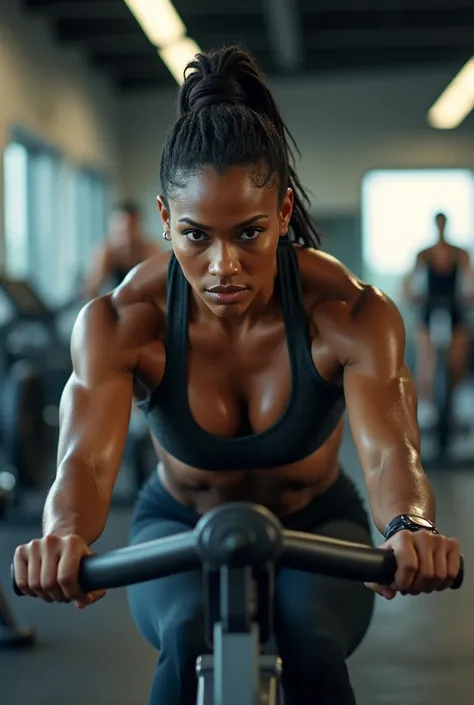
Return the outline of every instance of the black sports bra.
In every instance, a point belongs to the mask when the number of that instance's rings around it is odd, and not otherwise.
[[[345,409],[345,402],[343,390],[326,382],[315,369],[311,354],[311,345],[302,294],[300,273],[296,250],[288,239],[281,238],[277,253],[277,273],[276,286],[280,286],[291,368],[292,387],[290,396],[282,416],[268,429],[260,433],[254,433],[248,428],[236,437],[219,437],[206,432],[195,420],[189,407],[187,373],[189,286],[175,257],[171,257],[168,274],[167,297],[166,365],[162,382],[147,399],[138,403],[146,416],[150,429],[165,450],[182,462],[199,469],[218,471],[278,467],[297,462],[310,455],[324,443],[336,427]]]

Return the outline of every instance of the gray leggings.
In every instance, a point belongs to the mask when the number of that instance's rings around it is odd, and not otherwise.
[[[275,619],[275,634],[283,666],[282,679],[286,705],[355,705],[355,698],[350,684],[345,660],[359,644],[368,629],[373,611],[374,594],[361,584],[282,568],[276,576]],[[150,705],[196,705],[195,661],[198,655],[210,652],[205,640],[202,576],[197,570],[133,586],[128,591],[131,612],[138,627],[144,636],[160,653],[151,691]],[[317,499],[301,511],[284,519],[285,527],[371,545],[369,524],[361,501],[352,482],[343,473],[324,496]],[[167,493],[155,472],[142,492],[135,508],[131,532],[131,543],[138,543],[174,534],[194,527],[199,517],[194,511],[181,505]]]

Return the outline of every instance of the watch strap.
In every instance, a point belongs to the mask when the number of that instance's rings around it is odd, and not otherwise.
[[[390,521],[385,530],[384,535],[385,540],[387,540],[397,533],[402,530],[407,530],[413,532],[421,530],[429,531],[434,534],[438,534],[439,533],[433,523],[422,517],[419,517],[420,521],[421,522],[417,523],[417,516],[402,514],[395,517]]]

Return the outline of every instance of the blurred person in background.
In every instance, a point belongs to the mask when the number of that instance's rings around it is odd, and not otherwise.
[[[436,411],[433,405],[433,387],[436,359],[435,351],[430,334],[430,325],[431,315],[437,303],[441,300],[447,302],[451,314],[452,337],[449,354],[453,381],[456,386],[466,378],[468,370],[469,340],[469,333],[466,321],[466,304],[473,300],[473,280],[470,259],[468,251],[448,243],[446,239],[447,216],[441,212],[435,215],[437,242],[432,246],[422,250],[417,255],[414,269],[406,278],[404,284],[404,296],[419,308],[416,336],[416,375],[420,400],[420,415],[427,424],[435,421]]]
[[[118,204],[111,212],[108,225],[108,234],[106,240],[93,255],[93,261],[83,286],[82,294],[85,299],[89,300],[98,297],[105,286],[115,289],[120,285],[135,266],[159,253],[160,249],[157,243],[149,239],[143,232],[139,207],[134,202],[126,201]],[[148,435],[146,422],[133,404],[129,429],[133,437],[138,440]],[[144,478],[140,467],[135,478],[136,485],[140,486]]]
[[[118,287],[133,268],[143,261],[152,257],[160,251],[156,243],[148,239],[142,230],[140,212],[138,206],[131,202],[124,202],[117,205],[110,214],[109,223],[109,230],[106,241],[94,254],[92,265],[89,269],[83,288],[83,293],[86,299],[92,299],[98,296],[104,286]]]

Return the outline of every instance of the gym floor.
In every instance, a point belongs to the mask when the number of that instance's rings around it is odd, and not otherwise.
[[[438,503],[438,522],[443,531],[459,538],[466,559],[467,573],[463,590],[419,597],[398,597],[390,603],[379,598],[371,630],[362,645],[349,662],[358,703],[365,705],[437,705],[472,705],[472,675],[474,667],[474,578],[470,569],[474,556],[471,520],[474,503],[474,463],[472,472],[447,470],[430,473]],[[14,546],[33,537],[35,527],[0,524],[0,581],[22,625],[32,625],[38,630],[39,644],[31,651],[3,651],[0,656],[0,688],[2,705],[51,705],[66,702],[70,705],[147,705],[149,685],[157,656],[136,631],[129,615],[124,590],[110,591],[106,599],[81,613],[70,606],[45,604],[29,599],[14,599],[9,586],[9,567]],[[126,544],[131,510],[114,509],[98,548],[103,551]],[[351,440],[346,437],[342,454],[343,465],[362,489],[361,474]]]

